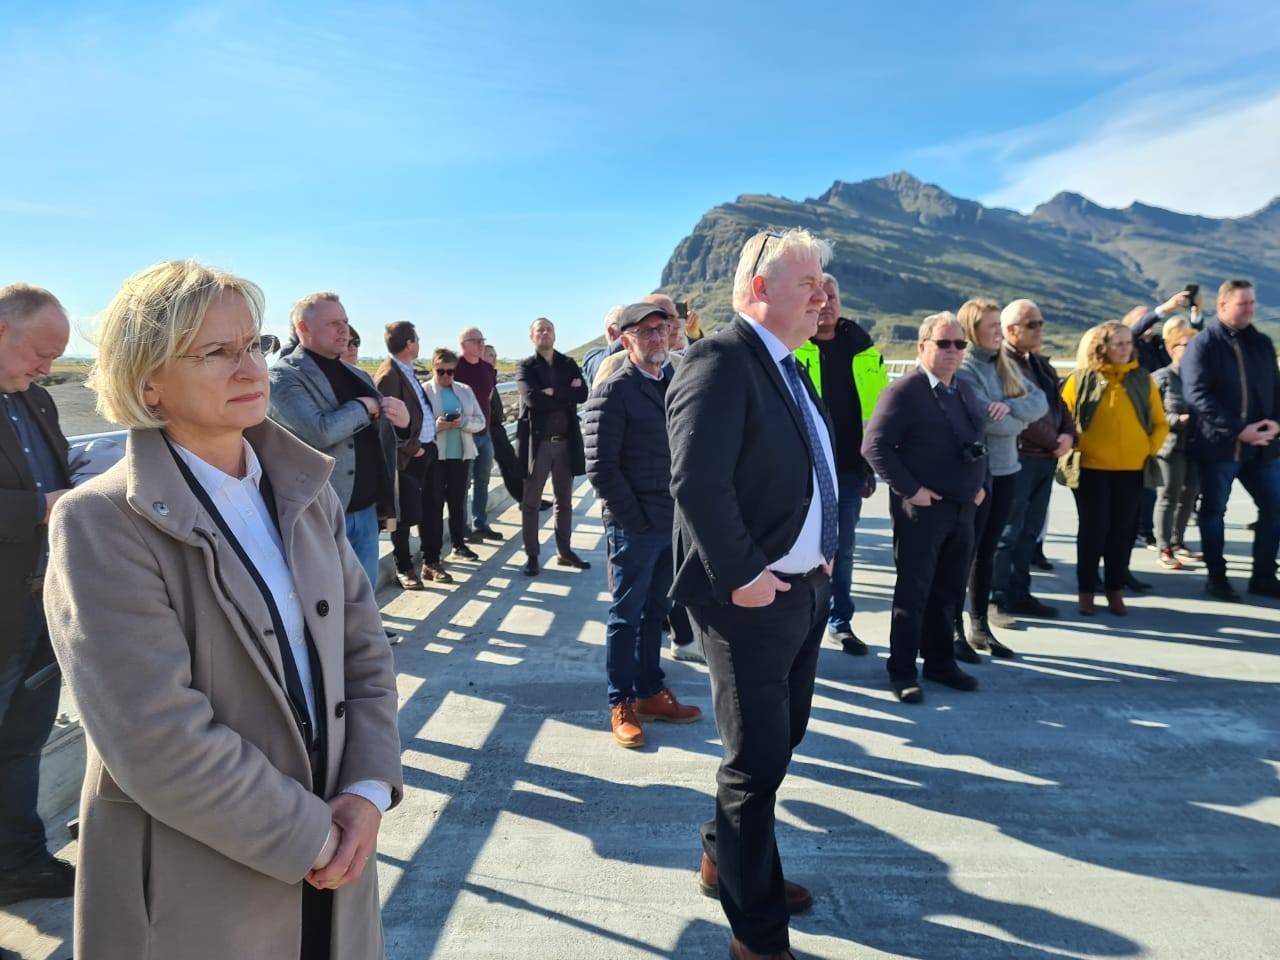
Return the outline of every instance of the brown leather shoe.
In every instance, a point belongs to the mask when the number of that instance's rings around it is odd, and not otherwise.
[[[783,880],[787,907],[789,914],[803,913],[812,907],[813,899],[811,894],[804,886]],[[698,886],[703,895],[713,899],[719,899],[717,867],[712,863],[705,851],[702,856],[698,873]]]
[[[751,950],[735,937],[731,936],[729,956],[731,960],[796,960],[795,955],[788,950],[766,954],[761,954]]]
[[[636,714],[636,710],[634,702],[614,705],[611,712],[611,723],[614,739],[622,746],[627,749],[642,747],[645,743],[644,733]]]
[[[421,575],[424,581],[432,581],[444,583],[449,583],[453,581],[452,576],[445,569],[442,563],[436,562],[423,563]]]
[[[1078,609],[1081,614],[1087,616],[1091,616],[1095,615],[1096,611],[1095,601],[1093,593],[1080,592],[1078,595]]]
[[[664,688],[658,693],[650,697],[639,699],[635,705],[637,715],[640,721],[663,721],[680,724],[694,722],[702,718],[702,712],[698,707],[681,704],[668,688]]]
[[[1110,613],[1119,616],[1127,616],[1127,609],[1123,597],[1122,591],[1109,591],[1106,593],[1108,609]]]
[[[416,571],[409,569],[409,570],[396,572],[396,579],[403,590],[421,590],[424,586],[422,580]]]

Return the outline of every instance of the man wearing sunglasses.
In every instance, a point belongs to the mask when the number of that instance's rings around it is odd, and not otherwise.
[[[1027,381],[1039,387],[1048,398],[1049,410],[1043,417],[1029,424],[1019,437],[1019,467],[1010,516],[1000,536],[994,560],[991,595],[997,610],[991,622],[1009,627],[1016,615],[1050,618],[1058,616],[1058,610],[1032,596],[1030,568],[1047,514],[1057,460],[1071,450],[1076,440],[1075,421],[1062,399],[1057,374],[1050,362],[1041,355],[1045,322],[1037,305],[1029,299],[1016,299],[1002,310],[1003,349]]]
[[[866,431],[862,454],[888,485],[897,575],[893,600],[888,667],[891,688],[900,702],[917,703],[924,699],[917,678],[916,658],[923,654],[923,678],[963,692],[977,689],[977,680],[960,669],[955,662],[952,625],[962,609],[974,544],[975,511],[986,495],[990,480],[984,439],[986,413],[969,385],[955,378],[968,342],[954,315],[946,311],[924,319],[918,336],[919,369],[897,380],[884,391]]]

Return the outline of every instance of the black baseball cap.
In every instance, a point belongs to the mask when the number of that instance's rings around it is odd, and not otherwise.
[[[667,313],[663,307],[657,304],[649,303],[635,303],[626,307],[623,312],[617,328],[620,333],[637,325],[650,316],[656,315],[660,316],[665,320],[671,320],[671,315]]]

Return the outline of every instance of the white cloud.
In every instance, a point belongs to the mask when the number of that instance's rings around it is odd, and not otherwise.
[[[1280,193],[1280,90],[1246,96],[1226,88],[1200,88],[1145,96],[1120,103],[1093,104],[1041,124],[950,145],[949,152],[971,157],[982,151],[999,166],[1001,185],[980,198],[984,203],[1026,211],[1064,189],[1080,193],[1101,204],[1120,208],[1136,200],[1169,209],[1220,217],[1248,215]]]

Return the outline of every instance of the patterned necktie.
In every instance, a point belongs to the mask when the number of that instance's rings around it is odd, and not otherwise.
[[[794,356],[788,355],[781,361],[790,389],[802,416],[806,428],[807,440],[821,497],[821,550],[824,558],[828,560],[834,557],[837,541],[838,501],[833,478],[830,472],[804,386]]]

